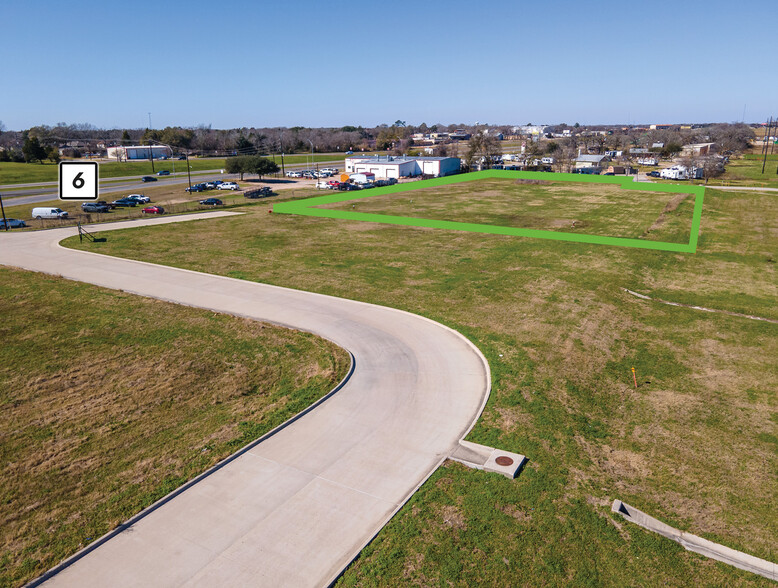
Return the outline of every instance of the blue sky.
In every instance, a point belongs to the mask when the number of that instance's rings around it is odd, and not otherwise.
[[[688,0],[639,2],[508,1],[500,2],[433,1],[368,3],[336,1],[172,1],[76,2],[0,0],[0,119],[7,129],[20,130],[37,124],[88,123],[107,128],[145,128],[150,111],[153,127],[210,125],[217,129],[246,126],[372,126],[401,119],[411,123],[621,123],[739,121],[757,121],[778,113],[778,32],[775,26],[778,8],[775,0],[709,1]]]

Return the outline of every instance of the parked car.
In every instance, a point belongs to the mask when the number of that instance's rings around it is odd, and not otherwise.
[[[298,171],[289,171],[291,172],[287,172],[288,177],[296,178],[300,178],[303,176],[302,172]]]
[[[220,199],[214,198],[209,198],[205,199],[198,202],[202,205],[215,206],[223,205],[223,203]]]
[[[339,169],[337,168],[322,168],[321,171],[328,173],[331,175],[333,175],[339,171]]]
[[[68,213],[59,208],[45,207],[36,207],[32,209],[32,217],[39,220],[43,219],[64,218],[68,218]]]
[[[116,200],[111,203],[117,207],[135,207],[138,203],[136,200],[124,197],[126,198],[121,198]]]
[[[359,185],[350,183],[343,182],[339,184],[338,189],[342,191],[347,191],[360,190],[361,188]]]
[[[332,187],[329,183],[321,181],[320,181],[316,183],[316,188],[319,189],[332,189]]]
[[[651,177],[661,177],[661,175],[659,171],[653,170],[655,171],[648,172],[647,175]]]
[[[176,158],[179,160],[185,160],[187,159],[185,155],[180,155]]]
[[[235,191],[240,189],[240,187],[237,183],[233,182],[226,182],[219,184],[217,188],[220,190],[231,190]]]
[[[186,192],[201,192],[205,189],[204,184],[196,184],[185,189]]]
[[[95,212],[99,213],[108,212],[112,209],[110,206],[104,203],[94,202],[86,202],[82,203],[81,207],[84,212]]]
[[[250,199],[255,199],[267,197],[274,195],[270,187],[266,186],[258,189],[248,191],[244,193],[244,197]]]
[[[7,228],[22,228],[27,227],[26,223],[22,220],[18,219],[8,218],[4,221],[0,218],[0,229],[4,229],[7,224]]]
[[[216,189],[217,186],[212,182],[207,182],[204,184],[204,188],[207,190],[211,190]]]
[[[126,197],[126,198],[134,200],[139,203],[150,203],[151,201],[150,197],[146,196],[142,194],[131,194],[127,196]]]
[[[329,185],[334,189],[337,189],[340,183],[338,180],[330,180],[326,183]]]
[[[159,170],[161,171],[157,172],[157,176],[166,176],[171,174],[171,172],[167,170]]]
[[[164,208],[160,206],[156,205],[144,208],[141,212],[145,214],[163,214],[164,212]]]
[[[154,182],[158,180],[155,177],[151,176],[143,176],[141,179],[142,182]]]

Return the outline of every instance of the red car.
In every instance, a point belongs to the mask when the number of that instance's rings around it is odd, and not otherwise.
[[[164,212],[164,208],[160,206],[150,206],[145,208],[140,212],[147,214],[163,214]]]
[[[340,182],[336,180],[330,180],[326,183],[329,185],[333,187],[333,188],[337,188],[339,186]]]

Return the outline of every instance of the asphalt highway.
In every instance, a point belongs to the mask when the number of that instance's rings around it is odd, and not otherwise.
[[[25,205],[46,202],[58,199],[58,182],[42,182],[40,183],[16,184],[0,185],[0,192],[6,206]],[[177,172],[168,176],[155,176],[158,182],[145,183],[140,180],[141,176],[136,176],[117,178],[106,178],[101,181],[99,189],[101,199],[115,199],[106,195],[121,193],[141,193],[144,187],[163,185],[188,185],[189,181],[186,172]],[[191,172],[192,183],[214,180],[235,181],[239,180],[239,175],[222,173],[220,169]],[[311,166],[304,164],[285,165],[285,171],[306,169]],[[319,167],[342,164],[342,160],[329,162],[318,162]]]

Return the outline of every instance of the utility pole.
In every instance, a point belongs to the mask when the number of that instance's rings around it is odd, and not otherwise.
[[[3,223],[5,228],[6,233],[9,229],[7,219],[5,215],[4,208],[2,200],[2,196],[0,193],[0,210],[2,210]]]
[[[280,137],[280,141],[281,158],[282,176],[285,177],[284,160],[284,155],[283,136],[283,132],[281,132]]]
[[[192,186],[191,181],[191,175],[189,162],[188,158],[189,154],[187,149],[186,156],[186,163],[188,176],[189,188],[189,192],[191,196],[191,190]]]
[[[148,141],[149,149],[149,158],[151,162],[152,169],[152,173],[156,172],[155,171],[153,157],[153,148],[150,136]],[[151,112],[148,112],[149,132],[150,134],[152,129],[151,124]]]
[[[769,137],[771,136],[771,132],[773,121],[772,117],[770,117],[766,131],[766,135],[764,136],[763,143],[764,154],[762,172],[760,173],[764,174],[766,163],[768,151],[768,145]]]

